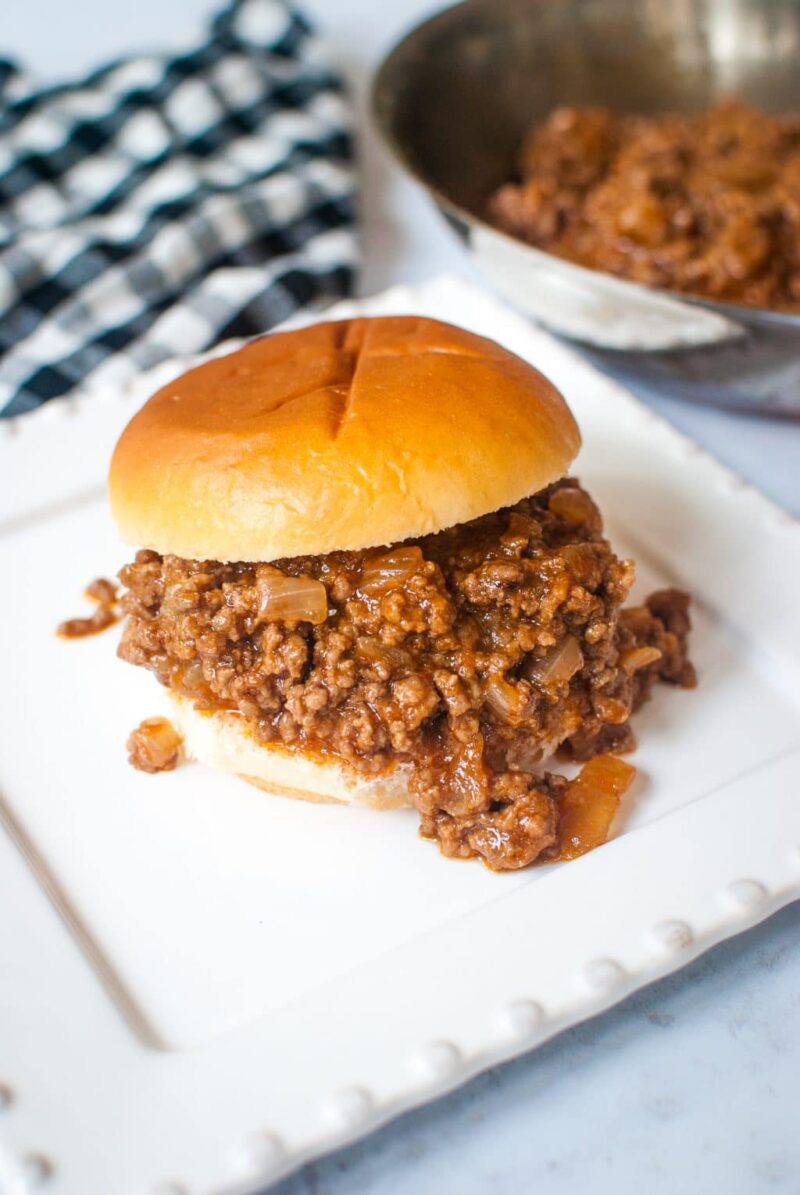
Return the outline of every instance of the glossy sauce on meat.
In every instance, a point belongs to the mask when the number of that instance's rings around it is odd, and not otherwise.
[[[518,157],[519,178],[499,188],[489,199],[488,212],[493,222],[505,231],[543,249],[583,265],[644,283],[721,301],[788,311],[800,311],[800,114],[770,115],[729,99],[697,115],[619,116],[604,108],[560,108],[526,137]]]
[[[658,677],[686,687],[695,681],[686,657],[687,598],[671,590],[652,597],[647,605],[620,612],[633,579],[633,564],[617,558],[604,538],[598,509],[578,483],[568,478],[515,506],[440,533],[392,547],[256,564],[187,560],[143,550],[121,573],[127,618],[119,653],[126,661],[150,668],[162,683],[191,698],[200,708],[236,710],[249,720],[259,740],[342,761],[364,776],[376,776],[400,762],[411,766],[411,787],[424,835],[438,839],[443,852],[460,857],[479,855],[494,869],[518,867],[559,852],[559,804],[569,783],[561,777],[539,775],[541,761],[558,747],[579,760],[632,746],[628,717]]]
[[[117,585],[105,578],[97,578],[88,585],[85,591],[85,596],[95,603],[95,609],[91,616],[64,620],[57,628],[57,633],[60,637],[69,639],[82,638],[99,633],[119,621],[121,616],[118,604]]]

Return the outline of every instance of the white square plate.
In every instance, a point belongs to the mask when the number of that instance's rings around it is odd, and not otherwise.
[[[331,314],[413,312],[448,319],[495,338],[543,368],[565,392],[582,426],[585,446],[575,469],[598,500],[617,551],[638,559],[641,590],[679,584],[695,596],[693,651],[701,686],[691,695],[661,689],[638,717],[637,783],[618,838],[580,861],[503,876],[445,860],[417,837],[413,812],[376,813],[271,799],[239,782],[192,766],[151,778],[126,765],[123,741],[136,722],[161,708],[161,692],[151,675],[116,661],[114,633],[79,642],[60,642],[51,632],[61,617],[80,610],[82,588],[95,575],[110,574],[126,559],[106,512],[102,481],[114,439],[139,402],[187,362],[162,367],[122,393],[82,394],[0,428],[0,576],[0,631],[4,668],[0,807],[6,826],[85,951],[94,971],[60,945],[35,960],[36,890],[22,880],[0,891],[0,956],[8,983],[0,985],[0,1082],[16,1093],[0,1125],[9,1146],[8,1174],[32,1148],[50,1159],[52,1195],[143,1195],[168,1181],[193,1194],[251,1189],[599,1009],[800,894],[800,719],[800,632],[796,621],[800,539],[797,524],[563,347],[475,289],[447,279],[335,308]]]

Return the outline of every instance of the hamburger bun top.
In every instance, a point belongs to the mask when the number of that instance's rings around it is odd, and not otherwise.
[[[192,369],[157,392],[125,427],[112,457],[109,484],[112,512],[126,542],[193,559],[260,561],[389,544],[447,528],[517,502],[563,476],[581,445],[578,427],[560,394],[535,368],[492,341],[440,321],[403,316],[326,322],[257,339],[234,352]]]

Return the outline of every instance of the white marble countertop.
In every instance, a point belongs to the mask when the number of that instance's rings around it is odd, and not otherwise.
[[[654,1192],[741,1195],[764,1191],[797,1195],[800,1186],[800,904],[794,904],[759,927],[719,947],[684,970],[634,996],[610,1012],[560,1036],[531,1055],[483,1075],[456,1094],[406,1116],[356,1146],[309,1166],[273,1190],[278,1195],[491,1195]],[[474,278],[467,255],[417,188],[402,178],[377,143],[366,116],[366,82],[385,49],[432,6],[425,0],[306,0],[306,11],[324,27],[357,97],[362,147],[365,263],[360,288],[365,293],[448,269]],[[111,55],[185,39],[214,6],[211,0],[139,0],[129,5],[104,0],[4,0],[0,52],[20,57],[40,73],[68,75]],[[653,403],[667,417],[779,502],[800,514],[800,425],[731,415],[663,398]]]

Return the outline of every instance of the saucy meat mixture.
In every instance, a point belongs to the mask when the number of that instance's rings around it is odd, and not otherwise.
[[[120,572],[127,618],[119,653],[204,709],[234,711],[245,718],[260,741],[343,761],[364,777],[374,777],[396,765],[406,766],[423,833],[453,857],[480,856],[493,869],[518,868],[541,858],[567,857],[576,844],[569,827],[592,790],[602,799],[623,791],[632,768],[607,754],[632,747],[629,715],[648,695],[657,679],[688,688],[696,682],[686,652],[688,598],[673,589],[654,594],[644,606],[621,609],[633,579],[633,564],[617,558],[604,538],[599,510],[577,481],[566,479],[508,509],[396,547],[252,564],[189,560],[145,550]],[[577,782],[538,772],[541,760],[559,746],[574,760],[593,759]]]
[[[489,216],[499,228],[543,249],[586,266],[646,284],[722,301],[800,312],[800,114],[770,115],[729,98],[697,116],[621,117],[602,107],[566,107],[555,110],[544,124],[531,130],[518,155],[519,179],[501,187],[489,199]]]
[[[96,605],[91,616],[67,619],[59,624],[56,632],[60,637],[68,639],[83,638],[99,633],[119,621],[120,615],[117,587],[113,582],[101,577],[92,581],[85,590],[85,596]]]

